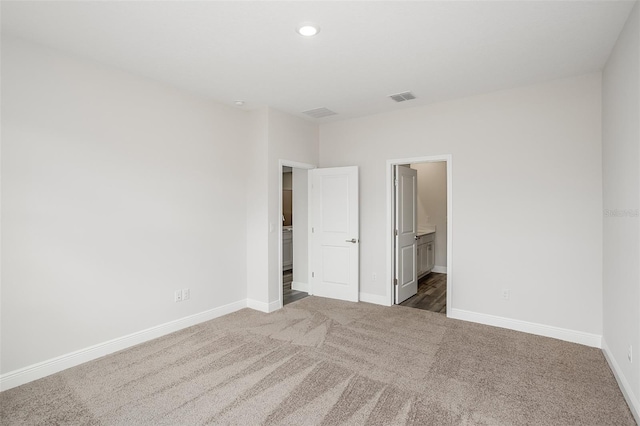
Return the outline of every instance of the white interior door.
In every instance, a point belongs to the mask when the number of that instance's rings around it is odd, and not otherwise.
[[[395,303],[399,303],[417,294],[417,255],[416,251],[417,247],[416,237],[417,233],[417,170],[404,166],[395,166],[395,203],[396,207],[395,216]]]
[[[318,296],[351,301],[359,301],[359,225],[358,166],[315,169],[309,171],[311,196],[310,251],[310,273],[311,293]]]

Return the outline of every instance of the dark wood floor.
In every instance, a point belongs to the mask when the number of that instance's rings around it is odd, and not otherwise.
[[[286,305],[290,303],[301,299],[308,296],[308,293],[300,291],[294,290],[291,288],[291,284],[293,276],[293,270],[288,270],[283,272],[283,305]]]
[[[447,275],[445,274],[432,272],[421,278],[418,284],[418,290],[417,294],[403,302],[399,305],[440,313],[446,313],[446,283]]]

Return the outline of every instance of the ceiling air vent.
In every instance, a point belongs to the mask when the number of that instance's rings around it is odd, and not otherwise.
[[[412,100],[416,98],[411,92],[403,92],[397,94],[389,95],[390,98],[396,102],[401,102],[409,100]]]
[[[336,115],[337,113],[324,107],[320,107],[322,108],[310,109],[312,110],[303,111],[303,114],[305,114],[311,117],[316,118],[321,118],[329,116]]]

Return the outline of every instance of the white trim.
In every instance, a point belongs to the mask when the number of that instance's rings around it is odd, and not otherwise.
[[[282,301],[280,300],[273,301],[268,303],[255,300],[251,299],[247,299],[247,307],[251,309],[259,311],[265,313],[270,313],[282,308]]]
[[[370,303],[385,306],[390,306],[388,297],[385,295],[378,295],[360,292],[359,295],[359,301],[362,302]]]
[[[268,304],[264,302],[257,301],[252,299],[248,299],[246,300],[247,306],[248,308],[262,312],[268,313]]]
[[[283,227],[281,219],[283,215],[282,208],[282,194],[283,190],[282,185],[283,166],[308,170],[316,168],[315,165],[282,159],[278,159],[279,178],[278,189],[279,193],[278,198],[278,231],[278,249],[277,260],[278,258],[277,268],[279,272],[278,287],[279,298],[276,302],[272,302],[266,307],[266,311],[257,307],[256,309],[265,312],[271,312],[283,307],[283,288],[282,253],[282,237]],[[268,310],[270,306],[274,306],[274,303],[278,303],[276,309]],[[310,259],[308,259],[308,265],[309,265]],[[295,246],[294,244],[293,250],[295,250]],[[263,302],[255,302],[259,304]]]
[[[255,311],[265,312],[263,313],[267,314],[282,308],[282,300],[275,300],[272,302],[267,303],[265,302],[260,302],[259,300],[247,299],[247,308],[252,309]]]
[[[312,192],[313,187],[312,182],[312,173],[308,172],[307,175],[307,213],[308,217],[307,236],[307,271],[308,295],[313,295],[313,290],[314,272],[312,266],[312,254],[313,232],[312,234],[313,224],[312,218],[313,214]]]
[[[88,347],[0,375],[0,390],[3,391],[50,375],[104,356],[148,341],[200,323],[220,317],[247,307],[247,302],[245,299],[205,311],[143,330]]]
[[[447,177],[447,275],[447,310],[446,315],[451,317],[454,301],[452,265],[453,258],[452,254],[453,226],[453,201],[452,154],[446,155],[438,155],[387,160],[386,164],[387,206],[387,226],[386,230],[387,238],[386,244],[387,250],[386,297],[387,301],[384,305],[389,306],[394,304],[394,288],[393,281],[394,255],[393,244],[394,222],[393,172],[394,165],[446,161]]]
[[[281,166],[285,166],[294,168],[303,169],[308,169],[306,170],[318,168],[317,167],[317,166],[312,164],[300,162],[292,161],[284,159],[280,159],[279,162]],[[281,168],[281,172],[282,174],[282,170]]]
[[[268,310],[267,313],[270,313],[282,308],[283,307],[282,300],[277,300],[269,303],[267,307]]]
[[[600,348],[602,339],[601,335],[594,334],[535,323],[469,311],[453,308],[448,316],[451,318],[504,328],[557,339],[593,347]]]
[[[434,266],[432,270],[432,272],[438,273],[442,273],[446,274],[447,272],[447,267],[445,266]]]
[[[293,281],[291,284],[291,288],[294,290],[299,291],[308,292],[309,288],[309,287],[308,283],[297,282]]]
[[[620,366],[611,352],[604,338],[602,340],[602,351],[614,375],[626,401],[637,423],[640,424],[640,401],[635,397],[631,386],[624,375]]]

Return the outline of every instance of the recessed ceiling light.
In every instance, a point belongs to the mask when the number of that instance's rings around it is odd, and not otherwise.
[[[235,103],[235,105],[240,107],[244,105],[245,103],[244,101],[240,100],[236,100]]]
[[[319,33],[320,29],[320,27],[316,24],[308,22],[306,22],[301,24],[296,28],[296,32],[301,35],[307,37],[315,36],[315,35]]]

